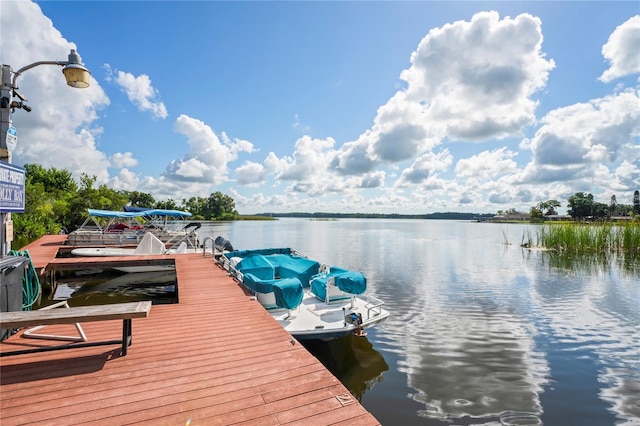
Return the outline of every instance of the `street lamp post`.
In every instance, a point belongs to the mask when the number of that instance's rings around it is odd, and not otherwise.
[[[90,86],[90,71],[82,64],[80,56],[72,48],[67,61],[39,61],[25,66],[14,72],[10,65],[2,64],[1,69],[0,104],[0,162],[11,163],[11,153],[17,140],[17,134],[12,125],[12,113],[17,109],[22,109],[30,113],[31,109],[26,103],[26,98],[18,91],[17,80],[22,73],[28,70],[41,65],[55,65],[63,67],[62,71],[69,86],[77,88],[85,88]],[[0,212],[0,257],[5,257],[10,250],[13,234],[10,212]]]

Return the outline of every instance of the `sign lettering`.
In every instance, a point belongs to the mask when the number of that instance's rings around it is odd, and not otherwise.
[[[25,170],[24,168],[0,161],[0,213],[14,212],[19,213],[23,213],[25,208]]]

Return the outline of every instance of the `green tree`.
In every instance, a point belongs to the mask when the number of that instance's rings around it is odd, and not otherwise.
[[[532,206],[529,213],[531,222],[540,222],[543,220],[544,216],[542,212],[539,208],[533,207]]]
[[[540,202],[537,206],[537,208],[541,211],[545,213],[543,214],[547,216],[552,215],[556,215],[557,213],[556,208],[560,207],[561,203],[555,199],[551,199],[543,202]]]
[[[26,239],[31,240],[48,233],[58,233],[64,226],[70,210],[69,205],[70,199],[77,190],[77,184],[69,171],[52,168],[46,169],[37,164],[26,164],[24,168],[26,177],[25,186],[25,213],[13,215],[15,234]]]
[[[25,187],[25,212],[12,215],[15,235],[23,239],[32,240],[49,233],[57,233],[61,230],[62,226],[59,221],[60,211],[65,209],[59,205],[60,203],[47,192],[43,183],[39,182],[34,184],[27,181]]]
[[[229,220],[237,218],[238,214],[235,208],[235,200],[219,191],[211,194],[208,198],[200,197],[192,197],[188,199],[183,199],[184,208],[197,217],[200,217],[206,220]]]
[[[552,199],[547,201],[548,207],[547,212],[546,210],[545,215],[549,216],[550,215],[557,215],[557,208],[561,207],[561,203],[554,199]]]
[[[90,176],[83,172],[80,179],[80,188],[70,201],[69,206],[70,210],[69,217],[64,226],[69,231],[76,230],[88,217],[87,208],[121,211],[128,201],[128,197],[126,193],[116,191],[108,187],[104,184],[95,189],[93,186],[97,180],[96,176]]]
[[[157,204],[154,198],[151,194],[135,191],[127,192],[126,190],[124,193],[127,195],[130,205],[136,207],[147,207],[152,208]]]
[[[169,199],[165,201],[157,201],[155,205],[155,208],[161,209],[174,210],[182,210],[183,208],[178,206],[178,205],[172,198]]]
[[[592,207],[592,211],[591,216],[595,219],[603,220],[604,219],[609,217],[610,213],[609,206],[603,203],[595,202],[594,202]]]
[[[588,195],[583,192],[578,192],[568,198],[568,213],[572,218],[576,219],[581,220],[593,214],[593,195],[589,193]]]
[[[239,215],[235,209],[235,202],[232,197],[226,195],[219,191],[211,194],[207,201],[207,206],[210,213],[209,219],[227,220],[234,219]]]
[[[41,165],[33,164],[24,166],[27,174],[29,183],[36,185],[41,182],[45,192],[44,197],[40,201],[45,204],[49,204],[48,209],[50,209],[50,222],[47,222],[46,229],[46,233],[58,232],[66,226],[70,213],[70,201],[73,196],[78,190],[78,186],[70,171],[63,169],[57,169],[52,167],[48,169],[44,169]]]
[[[633,205],[629,204],[617,204],[616,209],[617,215],[624,216],[633,216]]]
[[[610,200],[609,209],[609,213],[611,217],[617,213],[617,200],[615,194],[611,196]]]
[[[633,213],[636,215],[640,215],[640,191],[636,190],[635,192],[634,190],[633,201]]]
[[[187,200],[183,198],[183,204],[185,209],[190,212],[195,216],[201,217],[208,220],[211,215],[207,203],[207,199],[203,197],[192,197]]]
[[[47,192],[64,193],[72,193],[78,190],[77,184],[68,170],[59,170],[55,168],[44,169],[41,165],[35,164],[27,164],[24,166],[27,179],[33,184],[42,183],[45,191]]]

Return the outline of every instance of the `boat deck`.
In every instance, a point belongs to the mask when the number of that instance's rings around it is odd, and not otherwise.
[[[73,349],[0,358],[0,421],[1,425],[30,424],[64,425],[77,424],[229,425],[234,424],[276,425],[291,424],[320,425],[327,424],[374,425],[380,424],[316,358],[290,336],[256,301],[251,299],[212,259],[201,254],[174,256],[181,303],[168,305],[154,305],[148,318],[133,319],[133,344],[123,358],[117,345]],[[48,236],[27,247],[37,270],[44,270],[54,257],[65,236]],[[120,337],[121,321],[83,323],[84,332],[90,340],[109,340]],[[0,352],[59,343],[46,340],[23,339],[19,333],[0,343]],[[49,326],[39,333],[74,335],[74,325]]]

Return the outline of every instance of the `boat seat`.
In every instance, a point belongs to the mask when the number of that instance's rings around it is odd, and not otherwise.
[[[138,254],[145,255],[158,254],[162,254],[166,251],[165,245],[162,241],[153,234],[149,232],[144,235],[144,236],[136,248],[133,253],[137,255]]]
[[[301,304],[303,298],[304,290],[303,286],[297,278],[286,278],[275,281],[272,286],[277,307],[288,309],[293,309],[297,307]]]
[[[328,303],[340,300],[348,299],[357,294],[363,294],[366,290],[366,278],[362,273],[350,271],[341,268],[331,267],[329,271],[324,273],[319,274],[312,278],[311,283],[311,292],[318,298]]]
[[[299,283],[301,282],[296,278],[274,279],[262,279],[251,273],[247,273],[243,275],[242,282],[250,289],[255,292],[264,294],[269,293],[273,293],[273,285],[278,282],[288,282],[293,280]]]
[[[187,252],[187,243],[184,241],[182,241],[178,246],[176,249],[169,249],[169,254],[183,254]]]
[[[298,278],[304,287],[308,289],[311,278],[319,272],[320,265],[319,262],[300,256],[280,254],[268,255],[267,258],[268,262],[275,267],[275,276],[282,278]]]
[[[256,295],[261,304],[269,309],[277,307],[282,308],[292,309],[298,306],[302,300],[304,289],[299,279],[295,278],[269,279],[262,279],[250,273],[243,274],[242,283]]]
[[[276,268],[268,261],[266,257],[258,254],[259,255],[254,255],[244,258],[237,263],[236,268],[238,270],[244,275],[250,274],[262,280],[276,279]]]

